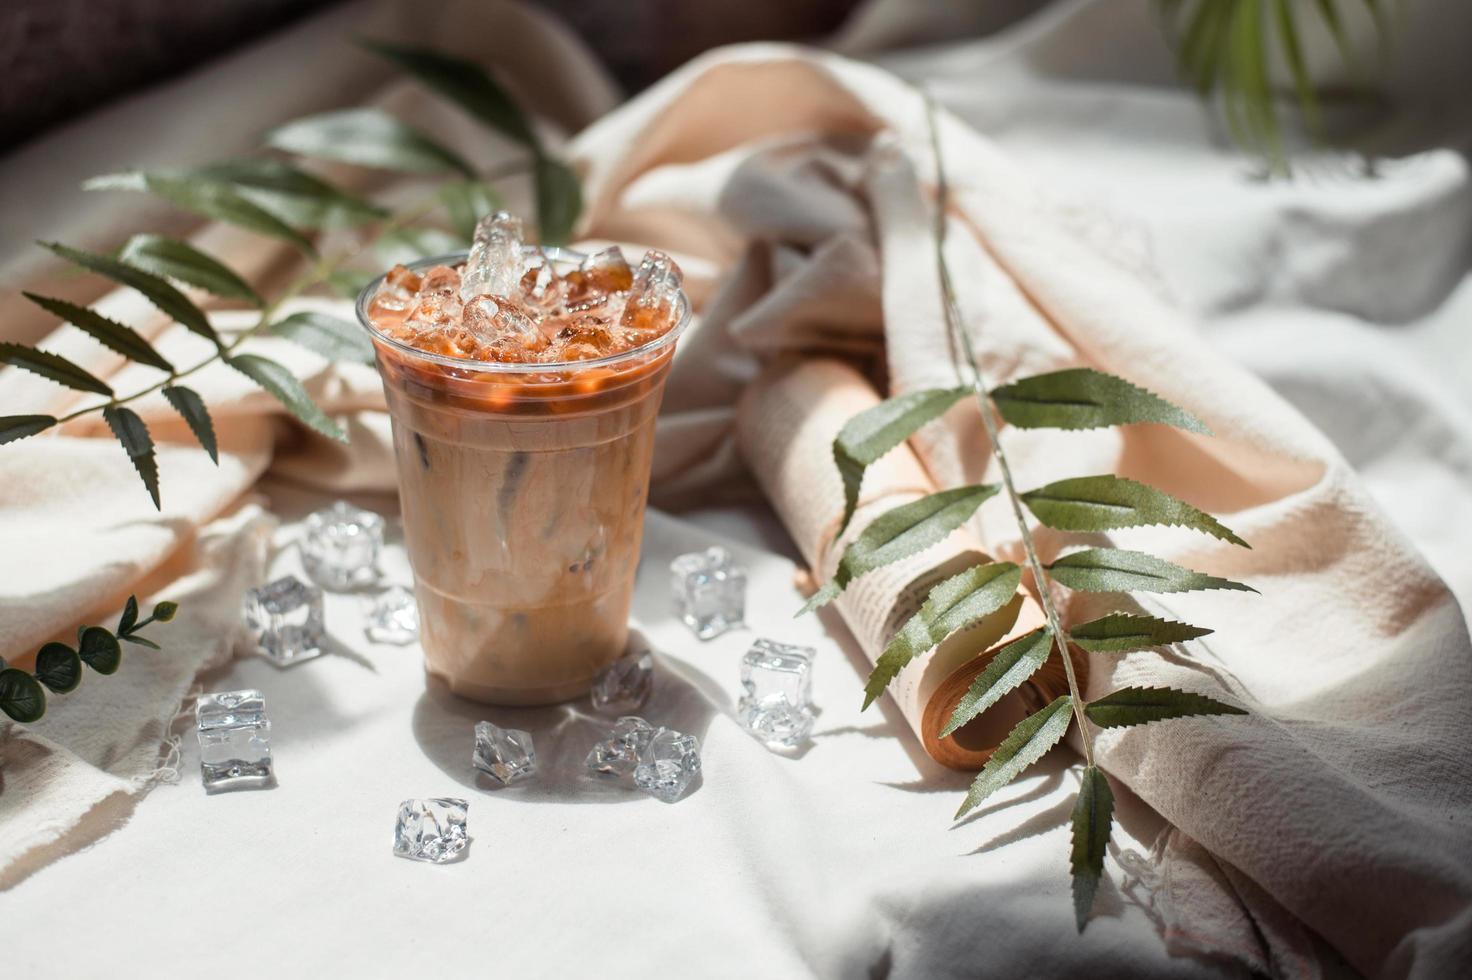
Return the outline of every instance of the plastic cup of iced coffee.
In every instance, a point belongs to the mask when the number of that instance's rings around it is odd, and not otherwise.
[[[691,318],[677,265],[653,250],[633,269],[616,247],[592,255],[523,246],[519,222],[503,213],[482,220],[470,252],[396,267],[363,290],[357,311],[375,346],[394,432],[405,540],[414,574],[426,668],[461,696],[496,704],[525,705],[560,702],[585,694],[598,671],[624,652],[647,498],[657,413],[677,339]]]

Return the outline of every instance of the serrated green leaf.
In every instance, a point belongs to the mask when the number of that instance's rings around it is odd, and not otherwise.
[[[188,243],[157,234],[138,234],[131,237],[118,255],[121,260],[144,270],[195,286],[223,298],[241,299],[257,307],[262,306],[262,299],[248,284],[222,263]]]
[[[40,242],[42,246],[68,261],[140,292],[158,309],[198,335],[218,345],[219,338],[202,311],[183,294],[163,278],[113,258],[89,253],[56,243]]]
[[[1072,814],[1072,837],[1070,863],[1072,874],[1072,889],[1077,930],[1081,933],[1084,929],[1103,873],[1103,863],[1112,829],[1113,794],[1106,777],[1098,767],[1091,765],[1085,767],[1082,781]]]
[[[273,334],[290,340],[333,361],[349,361],[373,365],[375,358],[374,349],[366,334],[356,323],[321,313],[305,311],[293,314],[270,325],[269,329]]]
[[[454,169],[469,177],[475,177],[474,169],[459,156],[411,127],[377,109],[353,109],[325,113],[290,122],[267,134],[266,142],[274,148],[305,156],[336,160],[360,166],[407,172],[440,172]]]
[[[539,143],[526,116],[500,85],[478,64],[450,56],[433,49],[398,44],[371,39],[364,39],[359,42],[366,48],[388,59],[433,90],[454,102],[486,124],[529,148],[536,149]]]
[[[163,389],[162,394],[170,404],[183,418],[197,439],[215,464],[219,462],[217,441],[210,414],[202,398],[191,389],[183,386],[171,386]]]
[[[951,634],[967,628],[1006,605],[1016,593],[1021,581],[1021,569],[1015,564],[1007,561],[974,566],[937,584],[932,588],[920,610],[906,622],[891,640],[876,663],[866,685],[863,709],[869,707],[904,667],[916,656],[944,641]]]
[[[851,580],[868,572],[919,552],[939,542],[966,522],[982,503],[998,492],[997,485],[972,485],[932,494],[888,511],[873,522],[847,547],[832,580],[804,606],[799,615],[818,608],[835,598]]]
[[[121,661],[121,649],[118,638],[103,627],[89,626],[83,630],[80,640],[79,655],[81,660],[100,674],[109,675],[117,670]]]
[[[581,185],[578,177],[566,164],[552,158],[540,156],[535,160],[533,172],[539,229],[539,241],[545,245],[563,245],[569,240],[582,209]]]
[[[8,364],[38,375],[73,389],[111,396],[114,392],[107,384],[71,361],[58,355],[9,342],[0,342],[0,364]],[[33,415],[21,418],[35,418]]]
[[[1085,713],[1089,720],[1103,728],[1125,727],[1191,716],[1210,715],[1247,715],[1247,711],[1203,695],[1167,688],[1126,687],[1113,692],[1086,705]]]
[[[1192,432],[1211,434],[1203,422],[1166,400],[1121,378],[1089,368],[1075,368],[1025,378],[993,390],[990,396],[1007,423],[1023,428],[1091,429],[1115,425],[1148,422],[1169,425]]]
[[[53,427],[58,421],[55,417],[47,415],[18,415],[16,416],[0,416],[0,445],[2,445],[34,435]]]
[[[154,444],[145,424],[135,412],[125,406],[108,406],[103,412],[105,421],[125,450],[149,493],[157,509],[161,510],[157,463]]]
[[[130,595],[121,614],[117,632],[121,634],[126,634],[132,630],[137,623],[139,612],[139,606],[136,596]]]
[[[504,203],[500,194],[488,184],[478,181],[451,181],[439,187],[438,195],[446,210],[452,225],[467,245],[472,241],[477,223],[484,216],[502,209]]]
[[[1060,530],[1098,532],[1119,528],[1155,525],[1183,526],[1244,547],[1251,546],[1207,513],[1143,483],[1110,475],[1100,475],[1061,480],[1021,494],[1021,498],[1044,525]]]
[[[958,704],[939,737],[949,736],[989,708],[1036,673],[1046,661],[1054,645],[1054,634],[1045,625],[1008,644],[998,651],[983,670],[974,680]]]
[[[311,241],[289,225],[245,196],[232,186],[217,180],[201,179],[191,176],[171,176],[160,173],[133,172],[92,178],[82,184],[85,190],[140,190],[149,192],[189,211],[290,243],[309,256],[316,256],[316,250]]]
[[[1089,652],[1112,653],[1124,653],[1188,641],[1211,634],[1212,630],[1150,616],[1115,613],[1074,627],[1069,630],[1070,639],[1079,647]]]
[[[844,512],[837,534],[841,535],[848,525],[856,508],[863,474],[866,468],[902,443],[926,424],[942,415],[971,389],[964,387],[947,389],[929,389],[907,393],[887,399],[851,418],[836,436],[833,445],[833,455],[843,481],[845,500]]]
[[[1090,592],[1122,592],[1137,591],[1159,593],[1220,589],[1256,592],[1252,587],[1229,580],[1194,571],[1142,552],[1108,548],[1084,550],[1063,557],[1048,566],[1052,579],[1072,589]]]
[[[188,175],[232,184],[246,197],[284,222],[295,227],[326,228],[353,226],[385,219],[391,212],[367,200],[347,192],[322,179],[280,160],[264,158],[242,158],[208,165],[188,172]]]
[[[54,641],[43,646],[36,656],[35,678],[54,693],[63,694],[74,690],[80,683],[82,672],[82,663],[77,652],[65,644]]]
[[[152,641],[140,636],[133,635],[129,635],[118,638],[123,642],[131,643],[154,650],[160,650],[159,645]]]
[[[959,819],[1035,762],[1063,737],[1071,721],[1072,699],[1070,695],[1062,695],[1040,710],[1019,722],[994,751],[974,781],[955,817]]]
[[[74,325],[110,349],[132,360],[168,372],[173,372],[173,365],[156,352],[150,343],[130,327],[101,315],[90,309],[59,299],[23,291],[23,295],[33,303],[50,313]]]
[[[46,707],[45,693],[40,684],[31,674],[17,668],[6,668],[0,671],[0,710],[16,722],[31,723],[37,721],[44,715]]]
[[[340,442],[347,442],[347,437],[343,430],[314,403],[300,382],[287,368],[265,357],[249,354],[226,357],[225,362],[248,377],[274,397],[294,415],[315,431]]]
[[[1300,108],[1310,132],[1319,134],[1321,127],[1316,92],[1302,50],[1294,13],[1290,0],[1274,0],[1278,30],[1284,60],[1289,66]]]

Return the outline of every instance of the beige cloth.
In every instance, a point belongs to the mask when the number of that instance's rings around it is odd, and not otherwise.
[[[1126,265],[1101,254],[1025,173],[984,138],[947,116],[943,139],[955,191],[950,258],[962,287],[961,302],[991,381],[1080,362],[1118,372],[1188,407],[1218,433],[1211,441],[1162,430],[1009,434],[1023,483],[1106,470],[1144,479],[1220,514],[1256,548],[1242,553],[1190,534],[1143,531],[1114,539],[1252,583],[1264,594],[1205,593],[1140,604],[1219,631],[1186,651],[1097,661],[1091,695],[1128,683],[1167,684],[1224,695],[1253,708],[1254,718],[1193,720],[1101,736],[1101,764],[1178,828],[1159,842],[1153,896],[1173,947],[1230,955],[1259,970],[1293,976],[1319,975],[1325,954],[1369,975],[1447,975],[1472,958],[1472,840],[1465,724],[1472,686],[1467,629],[1446,588],[1376,509],[1334,447],[1262,384],[1217,356]],[[740,471],[730,437],[730,406],[762,355],[781,350],[875,353],[883,336],[894,391],[954,381],[941,334],[925,202],[932,170],[919,96],[888,74],[853,62],[786,47],[749,46],[703,57],[579,135],[572,147],[587,177],[586,235],[666,247],[684,260],[705,317],[678,353],[657,460],[657,488],[671,500],[721,484]],[[210,523],[252,484],[274,450],[350,475],[362,453],[381,453],[382,421],[365,412],[351,457],[320,455],[320,444],[270,421],[271,404],[223,372],[200,374],[197,387],[218,406],[228,449],[216,471],[183,438],[161,458],[166,513],[155,515],[111,441],[53,435],[0,449],[5,558],[0,600],[7,658],[70,626],[81,607],[108,614],[128,590],[186,545],[239,527]],[[82,782],[116,775],[125,794],[147,783],[158,756],[122,765],[110,749],[60,727],[6,728],[0,739],[8,787],[0,797],[0,867],[47,843],[39,838],[12,845],[21,821],[12,779],[64,783],[47,834],[55,847],[88,839],[78,823],[113,784],[83,794]],[[914,448],[940,485],[989,477],[974,420],[917,438]],[[361,409],[374,397],[372,375],[277,350],[333,410]],[[177,676],[138,696],[125,722],[134,739],[167,723],[183,683]],[[240,565],[222,561],[193,606],[201,617],[234,613]],[[991,507],[973,530],[998,558],[1016,555],[1004,513]],[[1,379],[7,412],[57,397],[10,372]],[[92,678],[55,710],[79,715],[120,688]],[[182,628],[165,642],[193,668],[213,657]],[[518,45],[517,29],[496,30],[490,58]],[[429,113],[426,127],[453,140],[458,120]],[[175,328],[159,342],[167,354],[191,341]],[[74,335],[57,338],[53,350],[86,349]],[[1069,616],[1093,615],[1100,604],[1074,601]],[[421,106],[422,94],[406,90],[398,107]],[[455,21],[443,20],[438,39],[456,37]],[[44,773],[32,758],[67,759]],[[551,78],[561,66],[551,57],[539,69]],[[1049,555],[1062,542],[1042,534]]]

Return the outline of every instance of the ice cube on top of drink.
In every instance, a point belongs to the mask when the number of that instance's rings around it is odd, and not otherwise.
[[[480,361],[534,364],[554,364],[589,360],[627,352],[656,340],[675,327],[681,315],[679,265],[657,249],[646,252],[636,272],[616,245],[585,257],[576,269],[560,272],[542,251],[524,247],[520,221],[504,211],[482,218],[465,262],[458,266],[437,265],[420,274],[397,265],[385,277],[366,308],[377,329],[403,344],[432,353]]]

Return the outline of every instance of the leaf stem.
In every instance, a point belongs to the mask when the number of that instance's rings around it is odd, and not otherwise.
[[[936,169],[936,209],[933,235],[947,327],[959,342],[970,370],[983,424],[991,442],[1001,475],[1004,489],[1011,506],[1029,567],[1037,587],[1038,597],[1064,666],[1074,714],[1079,726],[1085,763],[1093,766],[1092,737],[1084,715],[1085,704],[1068,649],[1069,638],[1051,597],[1048,578],[1038,555],[1000,436],[999,421],[970,338],[962,326],[960,313],[944,250],[946,238],[949,191],[940,144],[935,102],[928,91],[922,91],[926,106],[927,120]]]

